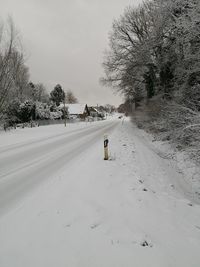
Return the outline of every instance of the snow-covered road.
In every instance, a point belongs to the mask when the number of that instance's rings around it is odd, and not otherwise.
[[[11,145],[5,145],[0,148],[0,214],[14,203],[14,204],[27,193],[30,189],[32,190],[35,185],[42,182],[54,173],[69,164],[69,161],[73,159],[83,151],[91,146],[102,137],[105,132],[109,132],[116,126],[117,122],[110,122],[103,122],[92,124],[87,124],[85,128],[79,127],[76,129],[66,131],[55,135],[50,133],[49,136],[38,138],[24,142],[24,141]]]
[[[1,174],[0,187],[1,208],[0,221],[0,267],[104,267],[200,267],[200,207],[191,186],[177,170],[175,164],[169,160],[165,156],[144,133],[136,128],[130,121],[111,120],[89,124],[68,125],[67,129],[62,126],[51,126],[35,129],[18,130],[17,132],[1,135],[0,154]],[[109,134],[110,161],[103,161],[103,137],[105,133]]]

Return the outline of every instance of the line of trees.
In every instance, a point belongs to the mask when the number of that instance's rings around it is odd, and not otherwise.
[[[124,95],[125,99],[126,108],[133,106],[138,107],[141,112],[140,116],[140,126],[144,128],[146,124],[148,128],[157,132],[163,132],[166,139],[172,139],[178,143],[180,147],[191,146],[199,146],[200,142],[199,134],[200,126],[200,117],[199,113],[200,109],[200,4],[199,0],[149,0],[137,7],[127,7],[119,19],[115,20],[109,38],[109,49],[105,54],[103,65],[105,72],[105,76],[102,80],[103,84],[113,87]],[[195,155],[198,152],[200,161],[200,149],[194,151]]]
[[[5,121],[9,126],[19,122],[29,122],[30,120],[43,119],[57,119],[62,118],[63,114],[58,108],[61,102],[65,101],[67,103],[77,103],[78,101],[70,89],[65,93],[61,85],[57,84],[49,94],[42,83],[37,84],[30,81],[30,76],[29,69],[25,63],[25,57],[18,31],[17,31],[12,19],[9,17],[6,23],[2,23],[0,26],[0,121]]]
[[[128,7],[120,18],[114,21],[111,33],[109,37],[110,43],[110,49],[106,53],[103,65],[105,70],[105,76],[102,80],[106,85],[111,85],[124,94],[126,98],[131,99],[136,102],[145,98],[149,99],[156,95],[161,94],[167,99],[175,99],[195,110],[200,110],[200,106],[199,102],[200,98],[200,4],[198,0],[151,0],[145,2],[137,8],[133,7]]]

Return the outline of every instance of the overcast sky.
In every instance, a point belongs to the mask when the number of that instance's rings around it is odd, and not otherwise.
[[[123,12],[125,7],[129,5],[136,5],[142,0],[42,0],[0,0],[0,14],[1,18],[6,19],[7,15],[11,15],[22,36],[27,58],[27,64],[30,69],[32,83],[43,83],[50,92],[58,82],[62,86],[64,90],[71,89],[80,102],[91,104],[104,104],[108,103],[117,105],[122,102],[122,98],[114,94],[112,89],[103,87],[99,83],[99,79],[103,74],[102,62],[104,50],[108,47],[108,34],[112,27],[113,18],[118,18]]]

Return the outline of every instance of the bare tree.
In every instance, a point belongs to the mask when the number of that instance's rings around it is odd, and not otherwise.
[[[151,46],[151,41],[150,34],[153,28],[154,20],[155,6],[148,3],[138,7],[139,8],[128,7],[120,18],[120,19],[114,21],[112,32],[110,35],[110,50],[106,53],[103,65],[105,70],[106,75],[103,82],[116,88],[121,91],[126,95],[131,93],[135,96],[139,91],[144,93],[145,79],[145,75],[149,70],[153,71],[152,65],[154,65],[153,50]]]
[[[30,99],[35,102],[37,101],[39,102],[48,103],[50,99],[49,100],[49,95],[45,87],[42,83],[35,84],[31,82],[29,82],[25,92],[24,91],[24,96],[28,99]]]
[[[7,24],[1,25],[0,44],[0,111],[1,113],[4,108],[12,89],[16,88],[16,78],[19,77],[19,73],[23,74],[22,73],[24,62],[23,54],[21,50],[18,34],[14,24],[11,18],[8,18]]]
[[[102,80],[103,84],[110,85],[123,93],[126,98],[132,95],[132,99],[141,99],[144,97],[150,98],[156,94],[159,89],[160,77],[159,78],[160,71],[163,66],[163,53],[166,49],[166,37],[170,38],[170,30],[168,26],[170,18],[168,8],[165,8],[165,1],[161,0],[154,0],[150,1],[147,1],[138,7],[128,7],[120,18],[114,21],[112,31],[109,37],[110,43],[110,48],[108,52],[106,52],[103,64],[105,72],[105,76]]]
[[[66,94],[66,98],[64,99],[66,99],[66,103],[73,104],[74,103],[78,103],[78,102],[77,98],[76,98],[71,90],[68,90]]]
[[[23,60],[16,70],[14,74],[14,76],[15,90],[12,92],[13,96],[14,97],[18,99],[22,102],[23,101],[27,98],[27,94],[29,89],[28,83],[29,85],[29,78],[30,78],[28,66],[24,65]]]

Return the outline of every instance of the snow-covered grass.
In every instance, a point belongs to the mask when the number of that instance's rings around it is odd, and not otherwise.
[[[0,267],[36,267],[67,267],[151,267],[200,267],[200,206],[193,201],[192,192],[182,180],[183,176],[178,172],[175,165],[161,154],[161,147],[149,139],[147,135],[132,125],[129,121],[120,122],[113,132],[109,134],[109,141],[110,161],[103,161],[103,135],[87,149],[85,149],[63,167],[50,175],[47,180],[22,199],[19,203],[0,218]],[[66,130],[57,126],[49,126],[42,129],[44,130],[30,129],[35,132],[34,138],[48,138],[48,129],[52,129],[50,135],[61,134]],[[18,142],[33,141],[29,135],[29,128],[27,129],[23,139],[18,138]],[[12,132],[9,137],[5,137],[5,143],[12,143]],[[72,125],[73,129],[80,126]],[[44,132],[39,134],[38,130]],[[16,131],[13,135],[17,135]]]
[[[29,143],[31,141],[36,141],[41,138],[43,137],[44,138],[48,137],[55,136],[58,134],[66,133],[67,132],[75,129],[79,129],[88,127],[89,123],[87,122],[81,122],[79,123],[75,123],[67,124],[65,128],[63,124],[49,125],[37,127],[29,128],[21,128],[13,129],[9,131],[5,132],[6,131],[0,131],[0,148],[4,146],[17,144],[17,143],[21,144],[21,142],[25,142]]]

